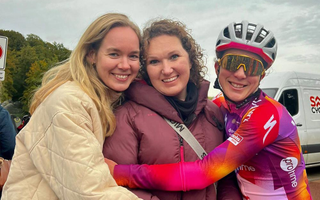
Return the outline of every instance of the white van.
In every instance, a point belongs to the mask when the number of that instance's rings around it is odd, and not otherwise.
[[[316,74],[297,72],[289,71],[291,72],[276,72],[267,74],[265,78],[261,81],[260,88],[270,96],[284,105],[292,116],[296,124],[298,131],[301,145],[307,167],[316,166],[320,166],[320,74]]]

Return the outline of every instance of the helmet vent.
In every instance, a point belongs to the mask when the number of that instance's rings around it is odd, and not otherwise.
[[[271,48],[275,45],[276,41],[275,38],[273,38],[270,40],[271,41],[267,43],[265,47]]]
[[[273,63],[277,54],[277,41],[274,37],[273,31],[266,30],[262,24],[251,23],[245,20],[241,22],[232,22],[220,32],[217,40],[216,41],[216,54],[217,58],[221,58],[224,52],[230,49],[237,49],[246,51],[254,53],[261,57],[265,68],[268,69]]]
[[[223,35],[228,38],[230,38],[230,34],[228,28],[229,27],[226,27],[223,32]]]
[[[236,37],[238,38],[242,38],[242,32],[243,32],[242,28],[242,24],[236,24],[234,25],[235,33]]]
[[[256,26],[257,25],[249,24],[248,27],[246,35],[246,40],[251,40],[254,32],[255,32]]]
[[[218,42],[217,40],[216,46],[218,46],[221,42],[221,40],[219,40]]]
[[[260,43],[262,42],[260,41],[263,41],[265,39],[269,32],[264,29],[261,29],[260,33],[258,35],[255,40],[255,42]]]

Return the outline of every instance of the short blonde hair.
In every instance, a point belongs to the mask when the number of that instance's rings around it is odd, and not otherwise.
[[[98,51],[103,40],[106,35],[112,28],[119,27],[129,27],[133,29],[141,42],[141,36],[139,27],[134,23],[125,15],[117,13],[110,13],[101,16],[94,21],[86,30],[80,39],[77,45],[71,54],[69,59],[46,72],[42,80],[42,85],[35,93],[32,99],[29,112],[33,114],[35,110],[48,95],[58,87],[68,81],[73,81],[79,85],[83,90],[94,102],[99,112],[103,128],[105,131],[106,136],[110,136],[114,131],[116,124],[115,117],[113,111],[114,106],[118,103],[115,92],[107,87],[104,83],[101,82],[96,71],[93,66],[89,61],[87,57],[88,53],[92,50],[96,52]]]

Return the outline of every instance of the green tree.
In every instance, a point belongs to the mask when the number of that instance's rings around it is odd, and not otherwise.
[[[27,42],[23,35],[20,33],[15,31],[1,30],[0,28],[0,35],[8,37],[8,49],[12,51],[14,50],[19,51],[25,46],[27,45]]]
[[[8,36],[8,48],[6,70],[6,77],[0,90],[0,99],[3,101],[8,99],[12,99],[12,101],[22,101],[24,110],[27,112],[30,98],[34,90],[35,89],[40,86],[43,73],[55,64],[66,59],[70,56],[71,51],[66,48],[61,44],[55,42],[51,43],[43,41],[39,36],[30,33],[25,39],[21,33],[13,31],[0,30],[0,35]]]
[[[12,100],[15,101],[19,101],[20,99],[23,95],[23,91],[24,91],[26,87],[25,80],[27,77],[26,75],[30,68],[32,64],[33,63],[38,60],[38,56],[36,53],[35,48],[28,45],[28,46],[23,47],[17,56],[17,62],[15,70],[13,76],[13,85],[15,89],[12,94]]]
[[[45,44],[45,42],[38,36],[34,34],[28,34],[26,38],[26,40],[29,46],[30,45],[31,47],[38,46],[44,46]]]
[[[12,98],[12,93],[16,91],[13,85],[13,72],[15,71],[16,67],[16,62],[15,64],[16,58],[16,52],[14,51],[8,50],[7,53],[6,63],[5,74],[5,79],[2,83],[1,92],[0,90],[1,96],[1,97],[0,101],[2,102],[6,100],[11,100]]]
[[[71,53],[71,51],[69,49],[65,48],[63,44],[58,44],[60,43],[53,42],[54,51],[53,52],[58,58],[59,62],[64,60],[68,59]]]
[[[50,64],[45,60],[38,60],[40,61],[35,61],[31,66],[29,70],[26,75],[27,77],[25,81],[27,86],[23,93],[23,96],[21,100],[23,105],[23,110],[27,112],[29,110],[29,106],[31,98],[34,92],[41,84],[43,74],[48,70],[51,63]],[[50,61],[53,62],[55,61]]]

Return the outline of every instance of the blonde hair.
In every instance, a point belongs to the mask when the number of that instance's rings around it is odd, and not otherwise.
[[[106,35],[112,28],[119,27],[129,27],[133,29],[141,42],[140,28],[135,24],[125,15],[117,13],[110,13],[101,16],[94,21],[87,29],[82,36],[73,52],[71,54],[69,59],[55,67],[52,68],[44,74],[41,87],[36,91],[32,99],[29,111],[32,115],[36,109],[50,93],[63,84],[68,81],[73,81],[79,85],[82,89],[93,101],[98,109],[105,136],[110,136],[114,131],[116,124],[115,117],[113,111],[114,106],[118,104],[119,100],[119,94],[110,89],[100,80],[96,71],[92,64],[88,60],[87,56],[90,51],[98,52],[98,51],[103,40]]]

